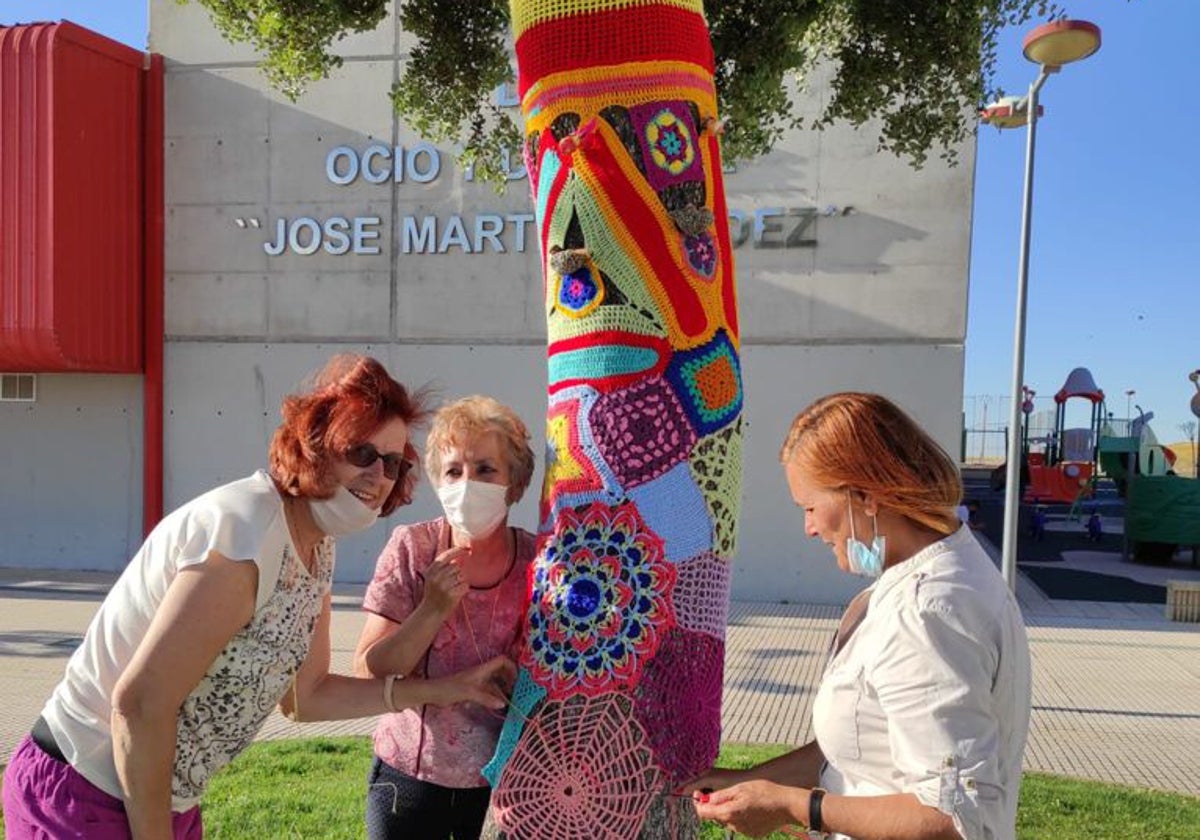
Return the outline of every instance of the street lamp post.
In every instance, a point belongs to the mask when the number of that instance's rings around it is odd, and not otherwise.
[[[1026,322],[1026,308],[1036,130],[1040,110],[1038,96],[1047,79],[1064,65],[1088,57],[1099,49],[1101,41],[1100,29],[1092,23],[1079,20],[1059,20],[1034,28],[1024,39],[1023,52],[1026,58],[1039,65],[1039,74],[1030,87],[1027,96],[1021,99],[1008,97],[983,109],[980,116],[984,122],[1004,129],[1028,125],[1024,179],[1011,390],[1010,434],[1008,440],[1004,525],[1002,552],[1002,573],[1011,590],[1016,588],[1016,545],[1019,515],[1021,464],[1021,443],[1020,434]]]

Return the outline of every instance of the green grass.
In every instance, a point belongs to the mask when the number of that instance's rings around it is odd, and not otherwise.
[[[371,742],[365,738],[318,738],[302,740],[257,743],[213,779],[203,806],[206,839],[217,840],[276,840],[280,838],[319,838],[357,840],[362,837],[365,781],[371,758]],[[1025,774],[1018,817],[1018,840],[1195,840],[1200,837],[1200,798],[1169,794],[1039,774]],[[726,744],[717,762],[724,767],[747,767],[785,752],[785,746]],[[722,840],[723,830],[708,824],[700,835],[703,840]],[[785,840],[787,835],[776,833],[772,840]]]

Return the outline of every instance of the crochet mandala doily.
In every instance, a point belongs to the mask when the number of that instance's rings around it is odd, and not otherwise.
[[[507,765],[492,799],[495,820],[507,836],[527,840],[627,840],[637,837],[650,804],[663,787],[663,779],[656,765],[644,730],[630,712],[629,700],[614,693],[593,697],[577,696],[561,702],[548,702],[530,722]]]
[[[670,594],[676,575],[675,567],[664,559],[662,539],[647,529],[633,504],[626,502],[612,508],[601,503],[561,512],[554,533],[546,542],[531,571],[533,593],[528,611],[528,642],[523,651],[521,663],[554,699],[576,693],[594,694],[634,686],[645,663],[655,652],[665,631],[675,624]]]

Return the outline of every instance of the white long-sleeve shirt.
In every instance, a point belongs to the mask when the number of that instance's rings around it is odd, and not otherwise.
[[[1025,626],[1013,593],[966,526],[885,572],[873,586],[865,620],[828,664],[814,703],[813,725],[827,762],[820,783],[831,793],[850,795],[914,794],[925,804],[952,816],[964,840],[1014,840],[1022,757],[1028,733],[1031,698],[1031,661]]]

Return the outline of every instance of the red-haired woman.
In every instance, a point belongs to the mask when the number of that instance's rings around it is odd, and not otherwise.
[[[155,528],[106,597],[31,733],[18,747],[5,773],[3,801],[8,840],[49,837],[126,838],[195,838],[203,836],[198,802],[210,777],[249,744],[275,705],[294,720],[356,718],[423,704],[445,705],[468,700],[498,709],[505,705],[502,686],[514,677],[514,665],[502,657],[456,675],[436,680],[363,679],[330,674],[330,597],[335,537],[364,529],[412,498],[414,452],[408,427],[424,418],[425,408],[373,358],[341,355],[327,364],[310,391],[284,398],[281,423],[270,446],[270,469],[210,491],[171,513]]]
[[[746,771],[715,770],[689,783],[699,815],[756,837],[793,822],[838,838],[910,840],[1013,840],[1023,751],[1027,737],[1031,699],[1031,665],[1025,627],[1014,596],[968,527],[954,513],[963,491],[955,462],[907,414],[885,398],[874,394],[840,393],[817,400],[794,420],[780,455],[793,501],[804,511],[805,532],[829,545],[841,569],[874,580],[846,609],[813,705],[814,742]]]

